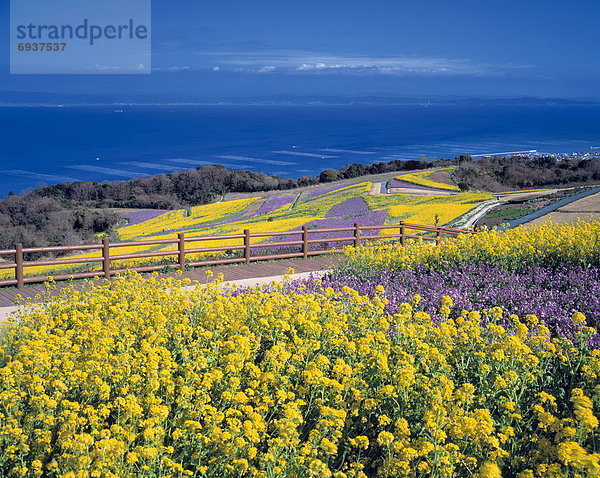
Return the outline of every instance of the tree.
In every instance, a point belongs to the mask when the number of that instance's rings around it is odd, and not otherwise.
[[[320,173],[319,178],[319,182],[324,183],[335,181],[343,178],[343,176],[339,171],[332,169],[325,169]]]
[[[366,167],[364,165],[355,163],[348,165],[344,166],[340,171],[343,175],[343,177],[347,179],[349,178],[353,178],[365,175],[366,171]]]

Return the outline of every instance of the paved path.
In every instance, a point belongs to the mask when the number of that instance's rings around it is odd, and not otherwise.
[[[1,324],[17,310],[18,308],[14,306],[10,307],[6,307],[0,308],[0,324]]]
[[[224,282],[234,282],[240,285],[255,285],[280,279],[292,267],[295,271],[294,278],[303,278],[316,271],[323,271],[335,265],[340,257],[336,255],[324,255],[303,259],[295,259],[264,262],[257,262],[245,265],[218,266],[185,272],[179,278],[188,278],[203,283],[210,282],[204,271],[211,270],[215,275],[222,273],[224,277]],[[28,298],[33,298],[41,292],[46,291],[43,284],[33,286],[29,286],[22,289],[10,288],[0,288],[0,319],[15,310],[14,304],[18,295]],[[57,282],[51,294],[56,295],[63,289],[71,285],[80,288],[85,284],[81,282]],[[172,275],[166,275],[163,277],[172,277]]]
[[[461,216],[450,223],[451,227],[464,228],[468,228],[472,226],[491,209],[503,203],[502,201],[490,200],[492,201],[487,201],[480,204],[471,210]]]

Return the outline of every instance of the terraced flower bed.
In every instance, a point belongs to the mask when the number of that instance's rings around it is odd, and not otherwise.
[[[169,212],[168,210],[152,209],[145,209],[141,210],[128,212],[122,215],[127,219],[127,226],[131,226],[139,224],[143,222],[151,220],[156,218],[164,213]]]
[[[455,191],[457,192],[461,190],[450,181],[444,182],[433,180],[432,177],[439,176],[443,173],[448,174],[455,168],[443,168],[436,170],[405,174],[398,177],[395,179],[401,182],[413,184],[416,186],[420,186],[444,190]]]
[[[388,186],[389,189],[414,189],[426,191],[436,191],[437,189],[432,187],[422,186],[417,184],[413,184],[405,181],[401,181],[397,179],[392,179],[394,180],[389,181]]]
[[[345,186],[327,186],[304,192],[297,201],[297,193],[288,192],[266,197],[254,197],[222,202],[162,213],[158,211],[144,211],[139,213],[130,224],[117,230],[122,241],[156,240],[176,239],[178,233],[185,233],[187,237],[196,236],[217,236],[241,234],[247,229],[254,233],[297,231],[304,225],[313,230],[336,227],[351,227],[356,223],[363,226],[381,226],[405,221],[421,224],[441,226],[450,222],[492,196],[485,193],[460,193],[453,195],[402,195],[370,196],[371,183],[364,182]],[[174,245],[131,245],[118,251],[123,254],[158,252],[173,252],[172,256],[138,259],[124,259],[116,262],[115,267],[159,266],[173,263],[176,259],[177,250]],[[54,265],[35,266],[25,269],[27,275],[48,275],[54,273],[101,272],[101,263],[93,263],[69,267]],[[219,239],[204,242],[194,247],[217,247],[240,246],[241,240]],[[71,259],[88,259],[101,257],[101,250],[73,255]],[[311,239],[328,239],[340,236],[332,233],[314,233]],[[265,248],[264,253],[289,252],[284,245],[282,249]],[[13,270],[0,270],[0,279],[12,277]],[[299,237],[290,235],[270,242],[293,241]],[[188,258],[193,261],[202,260],[207,253],[198,253]],[[348,244],[348,241],[334,241],[328,246],[335,247]],[[383,229],[373,230],[373,234],[394,232]],[[269,238],[252,238],[253,244]],[[320,246],[311,245],[312,250]],[[148,219],[140,222],[145,215]]]

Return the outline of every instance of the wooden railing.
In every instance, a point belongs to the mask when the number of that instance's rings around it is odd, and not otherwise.
[[[24,248],[22,244],[16,244],[15,249],[0,250],[0,257],[13,255],[14,262],[0,261],[0,270],[14,269],[14,279],[0,280],[0,286],[16,286],[21,289],[25,284],[44,282],[50,277],[56,281],[97,277],[111,278],[111,275],[131,270],[139,272],[147,272],[161,270],[169,266],[185,271],[187,267],[209,266],[277,259],[304,258],[321,254],[340,252],[340,247],[328,248],[329,244],[347,242],[356,246],[365,240],[399,239],[400,245],[404,247],[406,239],[413,238],[434,241],[438,244],[444,239],[444,235],[456,236],[460,234],[471,234],[473,231],[400,222],[399,224],[374,226],[360,226],[356,224],[352,227],[325,228],[309,229],[305,225],[298,231],[259,233],[251,233],[249,229],[240,234],[216,236],[188,237],[181,232],[176,239],[153,240],[111,243],[106,238],[99,244],[88,244],[84,245]],[[102,270],[64,274],[36,276],[26,276],[25,270],[31,267],[66,265],[77,266],[91,263],[102,263]],[[120,269],[111,269],[112,261],[121,260],[166,257],[176,257],[177,261],[169,264],[153,265]],[[35,254],[89,251],[101,250],[100,257],[77,258],[69,257],[29,261],[24,260],[25,254]],[[166,251],[156,251],[127,254],[114,254],[115,250],[125,246],[177,245],[177,249]],[[189,254],[223,252],[227,251],[243,251],[240,257],[216,259],[192,262],[185,258]],[[252,256],[252,249],[300,246],[297,252]],[[240,245],[189,248],[191,243],[216,240],[240,240]],[[252,238],[280,237],[282,236],[299,236],[298,240],[281,242],[267,242],[251,243]],[[350,235],[321,239],[310,239],[310,233],[342,233],[350,231]],[[383,229],[398,229],[398,234],[370,235],[363,233]],[[320,244],[325,247],[320,250],[309,250],[311,244]],[[433,233],[433,236],[418,235],[407,231]]]

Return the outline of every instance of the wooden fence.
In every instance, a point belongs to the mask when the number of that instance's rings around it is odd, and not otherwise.
[[[88,244],[84,245],[24,248],[22,244],[16,244],[15,249],[0,250],[0,260],[5,256],[13,256],[14,262],[0,261],[0,270],[14,269],[14,279],[0,280],[0,286],[16,286],[21,289],[25,284],[45,282],[50,276],[56,281],[97,277],[109,278],[114,274],[131,270],[139,272],[147,272],[161,270],[170,265],[182,271],[189,267],[210,266],[266,260],[296,258],[306,258],[314,255],[335,253],[340,251],[340,247],[328,248],[330,243],[347,242],[356,246],[365,240],[398,239],[403,247],[407,238],[435,241],[437,245],[448,235],[470,234],[474,231],[431,226],[400,222],[399,224],[378,226],[360,226],[356,224],[352,227],[325,228],[309,229],[305,226],[299,231],[256,233],[245,230],[243,234],[186,237],[184,233],[180,233],[176,239],[153,240],[111,243],[105,238],[101,244]],[[25,272],[28,267],[67,265],[72,266],[82,265],[92,263],[102,263],[102,271],[36,276],[26,276]],[[111,269],[111,261],[134,259],[168,257],[177,257],[177,262],[169,264],[153,265],[120,269]],[[24,254],[36,254],[90,251],[101,250],[100,257],[77,258],[69,257],[29,261],[24,260]],[[187,254],[225,252],[227,251],[243,251],[240,257],[218,259],[192,262],[185,258]],[[177,245],[176,250],[123,254],[114,253],[120,248],[135,246],[157,246],[159,245]],[[287,247],[299,245],[298,252],[260,255],[252,255],[252,250],[260,248]],[[240,240],[240,245],[216,247],[203,247],[189,248],[191,243],[217,240]],[[297,240],[281,242],[267,242],[251,243],[252,238],[282,237],[280,236],[298,236]],[[339,237],[320,239],[310,239],[310,233],[336,233]],[[368,235],[369,231],[377,231],[382,229],[398,229],[398,234]],[[320,244],[325,247],[320,250],[308,250],[311,244]],[[432,237],[407,232],[418,232],[433,233]]]

